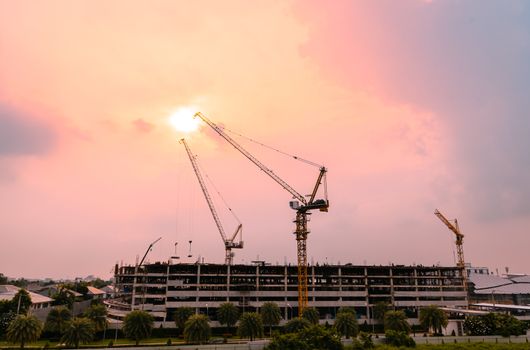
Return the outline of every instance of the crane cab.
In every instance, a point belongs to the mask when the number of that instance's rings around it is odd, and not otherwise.
[[[296,210],[297,210],[301,208],[300,203],[299,201],[295,200],[291,200],[290,202],[289,200],[289,205],[291,209]]]

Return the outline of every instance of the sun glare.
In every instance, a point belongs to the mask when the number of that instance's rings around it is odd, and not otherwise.
[[[196,112],[195,108],[189,107],[181,107],[176,110],[169,118],[169,122],[176,130],[181,132],[190,133],[197,130],[200,123],[200,119],[193,117]]]

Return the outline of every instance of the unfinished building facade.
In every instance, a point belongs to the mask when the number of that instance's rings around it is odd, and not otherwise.
[[[123,266],[116,269],[116,287],[124,302],[109,310],[110,315],[120,319],[128,309],[149,311],[159,323],[173,324],[173,313],[177,307],[191,307],[198,313],[207,314],[211,320],[216,320],[216,310],[221,303],[232,302],[243,311],[257,311],[264,302],[275,302],[281,308],[285,321],[298,315],[298,295],[297,266],[259,264],[253,265],[187,264],[156,263],[142,266]],[[404,311],[410,319],[417,318],[420,307],[431,305],[454,307],[467,307],[467,297],[460,269],[456,267],[424,266],[393,266],[317,265],[308,266],[309,307],[316,307],[322,319],[333,320],[341,307],[354,307],[361,322],[373,323],[373,307],[379,302],[385,302],[396,309]]]

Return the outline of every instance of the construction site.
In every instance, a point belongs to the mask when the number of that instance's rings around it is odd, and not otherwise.
[[[306,192],[296,190],[228,135],[225,130],[199,112],[193,117],[198,118],[292,196],[289,206],[294,211],[293,230],[297,250],[296,265],[282,264],[271,264],[265,261],[255,261],[249,264],[234,264],[234,249],[243,249],[244,245],[241,238],[242,226],[241,221],[230,235],[225,230],[197,160],[186,140],[179,140],[185,150],[222,241],[225,259],[223,263],[209,263],[199,260],[194,263],[181,263],[177,255],[163,262],[146,263],[146,257],[159,239],[150,244],[142,259],[133,265],[115,266],[115,283],[117,298],[106,302],[109,309],[109,316],[119,322],[130,310],[145,310],[152,314],[159,326],[174,327],[173,314],[177,308],[188,307],[208,316],[215,327],[217,309],[222,303],[231,302],[244,311],[257,311],[266,302],[275,302],[281,309],[284,321],[301,315],[306,307],[316,308],[322,322],[333,322],[340,307],[354,307],[360,323],[375,324],[374,306],[383,302],[395,309],[404,311],[412,323],[416,323],[422,307],[436,305],[455,315],[464,315],[470,311],[470,284],[464,256],[463,235],[456,220],[449,220],[437,209],[433,213],[450,231],[455,238],[456,252],[456,266],[390,265],[308,264],[307,254],[308,222],[313,211],[327,213],[331,202],[327,199],[326,167],[295,156],[288,156],[317,168],[318,172],[313,188]],[[523,292],[530,294],[530,283]],[[462,327],[456,327],[458,334],[462,334]],[[311,193],[305,196],[299,193]]]

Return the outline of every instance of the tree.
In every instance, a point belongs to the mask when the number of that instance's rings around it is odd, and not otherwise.
[[[44,328],[47,331],[54,332],[62,335],[68,325],[68,323],[72,317],[71,311],[64,306],[59,306],[52,309],[47,316]]]
[[[357,320],[355,315],[350,312],[338,312],[335,322],[335,327],[338,333],[344,336],[348,339],[351,337],[356,337],[358,333],[359,328]]]
[[[93,322],[95,327],[95,331],[98,332],[102,331],[106,329],[108,325],[107,320],[107,316],[108,312],[104,304],[94,304],[89,307],[85,312],[85,316]]]
[[[447,327],[448,323],[448,318],[444,311],[434,305],[420,309],[419,321],[421,325],[430,332],[432,330],[436,334],[442,334],[442,329]]]
[[[134,310],[127,314],[124,319],[123,327],[123,331],[126,337],[130,339],[135,340],[137,347],[141,339],[148,338],[151,334],[154,322],[154,317],[147,312],[140,310]]]
[[[414,347],[417,345],[416,344],[412,337],[410,337],[407,333],[403,331],[387,330],[385,332],[385,343],[396,347]]]
[[[308,320],[304,318],[296,317],[287,322],[284,327],[286,333],[295,333],[300,331],[311,326],[311,324]]]
[[[312,324],[318,324],[319,320],[319,315],[318,311],[314,308],[305,308],[302,313],[302,317],[309,321]]]
[[[53,304],[54,305],[66,305],[68,309],[72,309],[73,304],[75,301],[75,296],[68,289],[63,286],[60,286],[57,291],[57,292],[52,295],[52,299],[54,299]]]
[[[328,329],[319,325],[313,325],[308,328],[304,328],[299,332],[301,339],[311,346],[311,349],[328,350],[340,350],[344,349],[339,335],[334,328]]]
[[[175,323],[180,332],[183,333],[185,326],[186,321],[194,314],[194,310],[192,308],[186,307],[180,307],[175,310],[174,315]]]
[[[520,335],[524,335],[527,333],[528,325],[523,321],[519,320],[512,315],[504,314],[497,314],[498,322],[497,331],[496,333],[504,337],[508,337],[511,335],[519,336]]]
[[[42,323],[35,317],[30,315],[18,315],[10,324],[7,330],[6,338],[9,342],[16,343],[20,343],[22,349],[26,343],[36,341],[40,337],[43,327]]]
[[[473,336],[490,335],[494,335],[494,330],[487,324],[482,316],[476,316],[470,315],[472,316],[467,316],[463,324],[463,327],[466,334]]]
[[[4,312],[0,312],[0,339],[4,337],[11,322],[16,318],[16,314],[14,312],[7,310],[9,311]]]
[[[184,337],[187,343],[199,343],[201,344],[208,341],[210,337],[211,333],[210,326],[208,322],[208,317],[205,315],[196,314],[198,315],[193,315],[185,322],[184,333]]]
[[[466,319],[463,324],[465,332],[469,335],[499,335],[503,336],[518,335],[525,335],[528,327],[524,322],[517,319],[514,316],[510,315],[494,313],[490,313],[485,315],[471,316],[466,317]]]
[[[301,339],[299,333],[286,333],[288,334],[275,335],[268,345],[264,348],[267,350],[311,350],[312,348],[305,341]]]
[[[357,314],[355,308],[356,307],[340,307],[338,311],[338,313],[344,312],[348,312],[353,314],[355,317]]]
[[[94,323],[90,319],[86,318],[74,318],[69,321],[67,326],[62,337],[61,338],[61,342],[65,343],[68,346],[73,346],[77,349],[80,343],[86,344],[92,340],[94,336],[95,330]]]
[[[372,309],[373,314],[373,318],[379,322],[379,323],[383,323],[385,315],[389,308],[389,304],[386,302],[382,301],[375,303]]]
[[[226,325],[229,329],[234,326],[237,322],[239,318],[239,309],[232,303],[226,302],[221,304],[217,310],[217,317],[221,325]]]
[[[372,338],[372,334],[371,334],[364,332],[359,332],[358,337],[360,342],[363,349],[372,349],[376,346],[375,345]]]
[[[12,305],[12,309],[18,314],[26,314],[28,311],[32,303],[31,298],[28,292],[24,289],[19,289],[11,301]]]
[[[12,303],[10,300],[0,300],[0,314],[2,314],[14,311],[16,312],[16,310],[13,310]]]
[[[273,302],[266,302],[261,306],[260,312],[263,322],[265,325],[269,326],[269,337],[271,334],[272,326],[278,325],[281,319],[281,311],[277,304]]]
[[[96,288],[100,289],[106,286],[111,284],[111,282],[109,281],[105,281],[99,278],[96,278],[95,280],[91,282],[91,285],[95,287]]]
[[[0,285],[4,285],[8,283],[8,278],[2,273],[0,273]]]
[[[247,338],[248,337],[251,341],[258,337],[263,337],[263,322],[260,314],[253,312],[249,312],[242,314],[239,320],[238,334],[243,338]]]
[[[410,325],[407,321],[407,317],[403,311],[386,311],[384,318],[384,327],[385,331],[390,330],[401,332],[409,333],[411,329]]]
[[[305,319],[303,320],[309,324],[308,328],[303,328],[298,332],[274,336],[270,343],[266,346],[265,350],[342,350],[343,346],[340,340],[340,337],[334,329],[326,329],[325,327],[318,325],[312,325]]]

